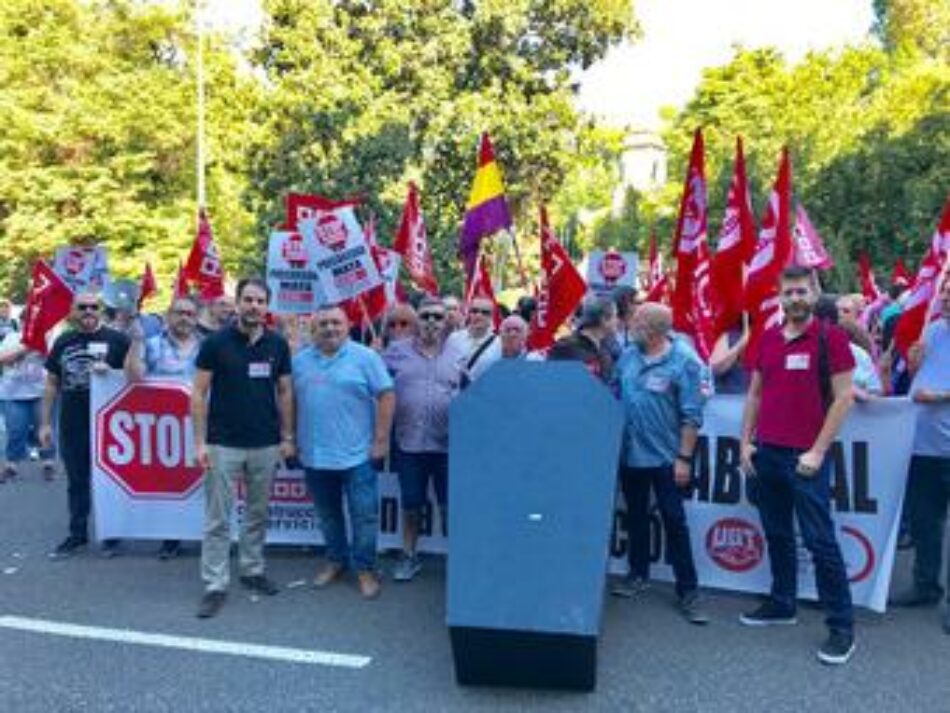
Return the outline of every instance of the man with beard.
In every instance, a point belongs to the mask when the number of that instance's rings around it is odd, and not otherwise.
[[[88,518],[91,504],[90,417],[90,381],[92,372],[103,373],[109,369],[121,369],[130,343],[126,336],[101,324],[101,304],[97,295],[91,292],[81,292],[74,297],[72,316],[76,328],[60,335],[54,343],[45,363],[47,377],[43,400],[39,438],[42,448],[52,447],[53,407],[59,397],[59,448],[68,479],[68,498],[70,518],[70,534],[49,554],[53,558],[63,558],[71,556],[88,543]],[[105,541],[102,554],[109,556],[115,555],[116,541]]]
[[[779,291],[786,322],[766,331],[761,340],[745,406],[741,434],[741,461],[743,470],[752,481],[767,542],[773,582],[769,597],[754,611],[740,616],[741,623],[751,626],[796,624],[798,558],[793,518],[797,516],[801,537],[812,556],[820,602],[825,610],[829,636],[817,652],[820,662],[831,665],[847,663],[855,650],[852,603],[847,575],[830,512],[831,484],[831,460],[825,456],[853,403],[852,374],[855,364],[845,332],[813,316],[818,296],[812,274],[807,268],[788,267],[781,276]]]
[[[234,501],[234,480],[243,477],[246,497],[243,521],[239,538],[240,582],[253,592],[272,596],[280,590],[265,574],[264,549],[271,479],[279,461],[294,456],[294,421],[290,350],[286,340],[263,325],[270,291],[260,278],[245,278],[237,284],[237,322],[218,330],[204,341],[197,355],[191,406],[197,460],[205,471],[204,482],[206,502],[201,571],[206,588],[197,613],[198,618],[214,617],[223,605],[230,580],[230,522]]]
[[[321,588],[336,580],[349,568],[356,573],[359,589],[365,599],[374,599],[380,594],[380,584],[376,572],[378,521],[378,473],[388,452],[394,405],[392,380],[381,357],[373,350],[348,338],[349,324],[344,310],[337,306],[320,309],[313,319],[313,344],[299,352],[293,359],[293,377],[296,405],[299,451],[308,487],[313,497],[326,545],[326,563],[314,577],[314,585]],[[348,541],[343,504],[345,495],[352,537]]]

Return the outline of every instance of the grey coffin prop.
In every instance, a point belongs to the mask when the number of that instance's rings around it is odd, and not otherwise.
[[[593,690],[596,679],[596,645],[600,628],[623,418],[620,404],[580,363],[505,361],[497,363],[452,403],[450,411],[449,496],[450,521],[447,584],[447,617],[458,684],[524,686]]]

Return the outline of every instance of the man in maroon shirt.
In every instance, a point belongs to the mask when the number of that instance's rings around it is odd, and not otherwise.
[[[852,404],[852,372],[855,365],[845,332],[812,316],[818,293],[811,274],[807,268],[789,267],[782,274],[779,293],[785,314],[785,324],[768,330],[762,337],[745,405],[741,436],[742,466],[757,494],[757,504],[767,541],[773,582],[770,596],[758,609],[741,617],[742,624],[757,626],[795,623],[798,566],[793,515],[797,516],[802,538],[814,561],[816,584],[830,634],[817,656],[825,664],[845,664],[854,652],[853,613],[848,580],[830,512],[830,461],[825,456]]]

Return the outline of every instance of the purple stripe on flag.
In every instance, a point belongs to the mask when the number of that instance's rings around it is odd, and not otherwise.
[[[461,237],[460,249],[463,255],[476,254],[481,238],[512,226],[512,220],[504,194],[480,204],[466,212]]]

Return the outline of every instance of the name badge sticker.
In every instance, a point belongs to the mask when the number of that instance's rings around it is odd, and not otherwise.
[[[810,363],[810,355],[806,353],[800,353],[798,354],[790,354],[786,356],[785,366],[786,370],[808,370]]]
[[[265,361],[263,362],[250,362],[248,372],[249,378],[270,378],[271,374],[271,364]]]
[[[668,391],[670,383],[669,377],[657,374],[649,374],[645,381],[645,388],[649,391],[656,393],[664,393]]]

